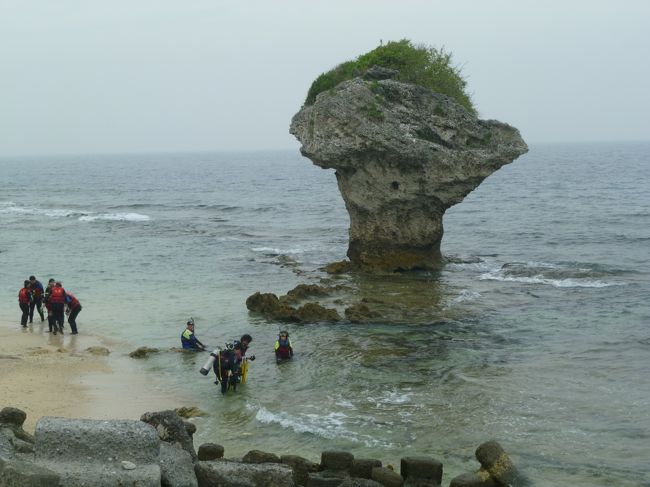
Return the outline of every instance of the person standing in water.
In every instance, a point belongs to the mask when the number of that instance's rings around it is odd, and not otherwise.
[[[42,308],[43,296],[44,292],[44,288],[41,282],[39,281],[32,274],[29,278],[32,295],[32,301],[30,305],[29,318],[29,322],[32,323],[33,321],[34,308],[36,308],[38,313],[41,318],[41,322],[45,321],[44,320],[44,314]]]
[[[24,287],[19,290],[18,296],[18,300],[20,308],[22,312],[21,321],[21,325],[23,328],[27,327],[27,322],[29,315],[30,307],[32,300],[32,296],[30,288],[31,284],[29,280],[24,280]]]
[[[192,318],[191,320],[186,323],[186,328],[181,335],[181,341],[183,349],[198,350],[202,351],[207,348],[201,342],[194,334],[194,322]]]
[[[283,330],[279,332],[278,339],[275,343],[275,353],[276,361],[281,362],[279,361],[290,359],[293,357],[293,351],[292,344],[289,338],[289,333]]]
[[[43,301],[47,310],[48,314],[48,328],[49,328],[48,332],[53,332],[54,317],[52,309],[50,302],[50,297],[52,289],[55,284],[55,280],[52,278],[50,278],[47,286],[44,292]]]
[[[65,319],[64,314],[65,299],[66,293],[60,281],[56,281],[55,285],[51,290],[49,301],[53,315],[53,334],[57,335],[57,322],[58,324],[58,329],[62,334]]]

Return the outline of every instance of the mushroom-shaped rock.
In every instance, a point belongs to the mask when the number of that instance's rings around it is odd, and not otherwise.
[[[292,119],[290,131],[302,144],[301,153],[322,168],[335,169],[338,185],[350,217],[348,256],[354,265],[365,270],[402,270],[436,268],[441,262],[440,244],[443,234],[443,214],[451,206],[459,203],[487,177],[529,150],[516,128],[494,120],[481,120],[451,98],[420,86],[391,79],[366,79],[359,77],[343,82],[317,96],[313,104],[305,105]]]

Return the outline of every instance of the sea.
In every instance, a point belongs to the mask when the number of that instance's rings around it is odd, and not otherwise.
[[[474,449],[491,438],[499,441],[531,486],[650,486],[650,143],[532,144],[529,153],[491,175],[479,187],[445,214],[442,250],[446,263],[439,271],[330,277],[321,268],[346,256],[349,220],[332,171],[318,168],[296,151],[2,157],[0,163],[0,320],[19,327],[18,289],[31,273],[43,282],[54,276],[84,305],[78,320],[80,334],[110,337],[124,355],[142,345],[162,350],[136,364],[153,383],[182,396],[208,414],[197,420],[196,445],[209,441],[225,445],[227,456],[238,457],[252,449],[304,456],[317,462],[323,450],[340,449],[397,466],[403,456],[433,456],[444,463],[444,485],[457,475],[479,469]],[[338,286],[324,304],[339,309],[362,300],[380,316],[368,323],[279,324],[247,311],[245,300],[256,291],[284,294],[300,283]],[[208,354],[174,352],[188,318],[195,319],[197,337],[213,349],[249,332],[253,337],[250,352],[256,355],[246,384],[223,397],[211,378],[198,373]],[[276,365],[272,348],[279,330],[288,329],[296,353],[293,361]],[[36,321],[29,332],[47,334]]]

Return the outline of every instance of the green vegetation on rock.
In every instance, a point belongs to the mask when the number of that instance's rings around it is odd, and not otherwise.
[[[318,94],[333,89],[341,82],[363,75],[374,65],[399,71],[395,79],[401,82],[418,85],[439,93],[448,95],[472,113],[476,113],[470,95],[465,91],[466,82],[462,75],[460,69],[452,64],[452,55],[444,50],[422,45],[413,45],[410,40],[405,39],[398,41],[392,41],[356,58],[355,60],[344,62],[326,73],[321,74],[311,85],[305,103],[309,105],[313,104]]]

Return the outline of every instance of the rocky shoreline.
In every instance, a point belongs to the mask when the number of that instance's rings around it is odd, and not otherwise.
[[[27,415],[18,408],[6,407],[0,411],[0,487],[79,487],[83,486],[194,487],[382,487],[438,487],[442,485],[443,463],[433,457],[405,457],[401,459],[399,472],[378,460],[357,458],[345,451],[323,451],[319,462],[314,462],[297,455],[282,455],[254,450],[237,459],[224,459],[225,448],[215,443],[204,443],[196,451],[192,440],[197,427],[172,410],[144,413],[140,420],[106,420],[72,419],[45,416],[39,419],[33,436],[22,428]],[[496,487],[522,484],[521,479],[507,454],[496,441],[488,441],[477,448],[476,457],[481,466],[477,471],[460,475],[451,480],[449,487]]]

